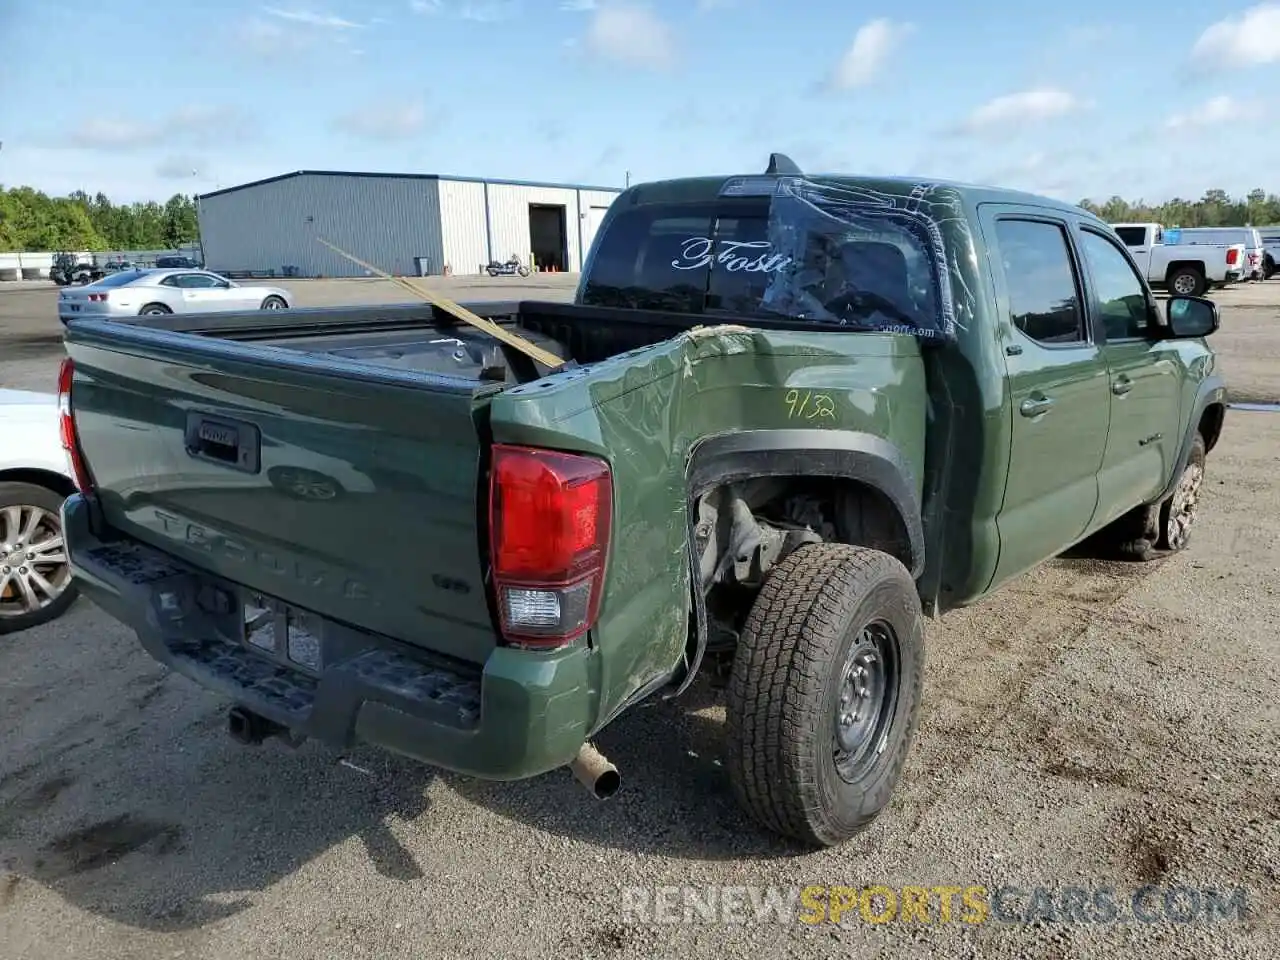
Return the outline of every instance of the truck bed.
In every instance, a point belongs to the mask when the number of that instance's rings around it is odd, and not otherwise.
[[[72,390],[81,447],[95,482],[95,499],[104,530],[148,545],[224,581],[251,607],[257,594],[472,663],[482,663],[497,642],[484,572],[490,399],[507,386],[543,377],[549,371],[489,336],[426,305],[137,318],[133,321],[80,321],[70,325],[64,342],[75,369]],[[670,338],[699,319],[596,309],[556,303],[486,304],[479,309],[558,355],[584,364]]]

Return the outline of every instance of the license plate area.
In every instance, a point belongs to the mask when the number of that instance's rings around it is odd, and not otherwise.
[[[319,675],[324,666],[321,619],[314,614],[260,594],[249,593],[242,599],[242,626],[241,641],[245,646],[286,666],[314,675]]]

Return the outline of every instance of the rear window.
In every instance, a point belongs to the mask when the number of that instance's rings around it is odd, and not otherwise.
[[[1130,247],[1145,245],[1148,230],[1144,227],[1119,227],[1114,229],[1121,242]]]
[[[99,287],[117,287],[126,285],[146,275],[139,271],[129,270],[111,274],[89,285]]]
[[[583,293],[584,304],[727,317],[778,318],[937,335],[942,328],[936,271],[927,236],[920,225],[841,207],[837,216],[814,215],[783,219],[767,200],[725,200],[704,204],[661,204],[619,212],[602,234]]]

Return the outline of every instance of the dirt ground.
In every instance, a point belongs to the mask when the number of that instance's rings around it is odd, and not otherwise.
[[[986,600],[929,625],[924,717],[899,791],[887,815],[869,832],[840,849],[803,854],[753,827],[734,806],[721,762],[724,715],[721,693],[701,683],[681,702],[644,708],[610,726],[598,743],[623,772],[623,790],[608,804],[596,803],[564,771],[509,786],[475,782],[365,750],[340,758],[319,745],[239,747],[225,733],[225,703],[155,665],[126,631],[83,600],[52,625],[0,640],[0,956],[3,960],[276,957],[551,957],[1164,958],[1207,957],[1271,960],[1280,954],[1280,510],[1280,415],[1232,409],[1210,463],[1203,512],[1188,551],[1150,566],[1059,558]],[[726,886],[793,891],[808,885],[1016,889],[981,923],[951,920],[873,922],[876,911],[851,910],[840,925],[791,922],[629,922],[627,899],[668,885],[707,895]],[[1280,401],[1280,280],[1221,293],[1223,327],[1213,340],[1236,399]],[[28,313],[50,293],[0,289],[0,385],[49,387],[56,371],[58,323]],[[305,302],[392,295],[371,283],[294,283]],[[1121,909],[1111,918],[1069,908],[1076,891],[1094,899],[1109,888]],[[1241,891],[1243,911],[1223,917],[1206,908],[1212,891]],[[572,287],[563,281],[516,296],[568,297]]]

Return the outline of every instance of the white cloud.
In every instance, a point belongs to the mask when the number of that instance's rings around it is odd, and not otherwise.
[[[645,5],[627,2],[610,3],[594,11],[585,38],[585,44],[589,52],[602,58],[633,66],[664,69],[672,65],[675,59],[675,39],[669,25]]]
[[[1192,47],[1191,56],[1194,61],[1205,66],[1224,68],[1234,68],[1280,62],[1280,2],[1263,2],[1237,15],[1215,22],[1203,32]]]
[[[1165,124],[1168,129],[1175,130],[1211,126],[1242,118],[1252,113],[1247,105],[1228,95],[1215,96],[1192,110],[1175,114],[1169,117]]]
[[[558,9],[568,12],[589,12],[595,10],[597,6],[596,0],[562,0]]]
[[[287,9],[272,7],[266,7],[262,9],[266,15],[315,28],[343,30],[364,28],[363,25],[332,14],[320,13],[305,8]]]
[[[887,18],[878,18],[863,25],[856,33],[851,45],[833,69],[827,80],[828,88],[834,90],[848,90],[868,84],[882,71],[890,56],[914,30],[913,24],[895,22]]]
[[[193,105],[182,108],[155,121],[147,121],[116,115],[104,115],[88,118],[72,129],[61,141],[62,146],[75,149],[114,152],[125,152],[157,146],[213,146],[245,142],[252,139],[258,131],[253,121],[234,107]]]
[[[359,107],[336,118],[334,124],[336,129],[358,138],[386,142],[405,140],[416,136],[426,128],[429,120],[428,112],[420,102],[400,105],[367,107]]]
[[[1083,104],[1070,92],[1058,88],[1044,87],[996,97],[976,109],[960,126],[960,131],[972,134],[979,134],[1004,130],[1026,124],[1046,121],[1068,115],[1082,108]]]

